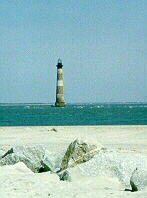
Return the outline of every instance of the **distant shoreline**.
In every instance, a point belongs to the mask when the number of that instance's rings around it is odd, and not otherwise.
[[[90,103],[86,102],[88,103],[66,103],[66,105],[89,105],[104,104],[147,104],[147,102],[88,102]],[[12,105],[11,106],[15,105],[17,106],[21,105],[19,106],[24,105],[52,105],[55,103],[0,103],[0,106],[8,106]]]

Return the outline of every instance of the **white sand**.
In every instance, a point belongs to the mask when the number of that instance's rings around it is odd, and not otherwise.
[[[83,198],[87,197],[98,198],[108,197],[113,198],[147,198],[147,189],[140,191],[136,192],[124,191],[125,189],[123,185],[119,182],[117,178],[111,178],[96,176],[85,176],[77,174],[73,181],[71,182],[60,181],[57,175],[53,174],[50,174],[50,172],[42,173],[32,173],[22,162],[18,162],[20,163],[14,165],[8,166],[0,167],[0,197],[6,198],[11,197],[19,197],[23,198],[34,197],[54,197],[58,198],[63,197],[74,197]],[[61,126],[53,127],[49,126],[31,127],[0,127],[0,150],[6,151],[11,148],[15,146],[22,145],[32,145],[45,144],[48,150],[52,152],[59,152],[62,150],[66,149],[70,142],[80,137],[84,137],[85,139],[89,139],[94,142],[98,141],[102,144],[109,149],[121,150],[121,152],[130,152],[141,153],[147,156],[147,126],[141,126],[135,125],[137,126]],[[54,127],[58,132],[52,131]]]

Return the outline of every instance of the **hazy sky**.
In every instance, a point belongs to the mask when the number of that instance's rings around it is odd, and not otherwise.
[[[58,58],[62,59],[63,65],[65,92],[65,103],[84,102],[147,102],[147,0],[0,0],[0,103],[38,102],[55,103],[56,79],[56,66]]]

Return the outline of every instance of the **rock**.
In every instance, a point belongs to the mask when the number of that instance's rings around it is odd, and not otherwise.
[[[141,154],[129,153],[123,153],[118,151],[114,151],[102,150],[101,151],[94,155],[93,158],[88,161],[84,163],[78,164],[76,166],[65,169],[68,171],[68,177],[71,177],[71,180],[73,180],[72,176],[74,172],[85,175],[86,176],[100,176],[107,175],[108,178],[115,177],[117,177],[122,184],[126,187],[130,187],[130,176],[131,178],[133,172],[138,166],[139,170],[147,170],[147,157]],[[62,172],[58,173],[59,177],[62,178],[61,174],[65,174],[63,170]],[[144,178],[146,178],[145,175]]]
[[[29,168],[34,172],[45,172],[49,171],[56,172],[59,170],[61,165],[62,159],[65,153],[65,151],[58,153],[50,153],[45,147],[41,145],[36,145],[38,146],[19,146],[12,148],[5,153],[2,154],[2,159],[0,160],[0,164],[1,166],[8,165],[13,165],[19,162],[22,162]]]
[[[59,172],[58,177],[59,175],[60,180],[65,181],[71,181],[71,178],[68,171],[66,170],[62,171],[64,172]]]
[[[3,158],[7,155],[13,153],[13,148],[12,148],[9,150],[4,154],[3,154],[2,158]]]
[[[0,160],[1,160],[5,153],[5,151],[1,150],[0,151]]]
[[[52,128],[51,131],[58,132],[55,128]]]
[[[63,156],[65,155],[65,151],[58,153],[51,153],[47,151],[46,150],[44,158],[41,162],[42,166],[45,168],[45,172],[46,170],[50,170],[52,172],[57,172],[60,168]]]
[[[124,190],[124,186],[121,183],[116,176],[112,177],[111,177],[108,175],[102,175],[104,176],[98,175],[85,175],[82,171],[77,168],[77,166],[85,165],[83,164],[85,163],[78,165],[72,168],[67,169],[62,171],[63,172],[58,173],[59,178],[61,181],[68,182],[72,182],[78,184],[84,184],[85,186],[85,191],[87,187],[87,184],[92,184],[93,189],[98,189],[103,191],[104,189],[107,190],[111,190],[111,193],[114,189],[116,190],[122,191]],[[87,193],[86,196],[87,197],[88,197]],[[103,196],[106,197],[106,196],[107,195]]]
[[[62,160],[61,166],[60,169],[61,171],[70,167],[72,167],[78,164],[85,162],[89,160],[97,153],[104,148],[101,144],[97,145],[87,141],[88,140],[84,140],[80,138],[72,142],[71,143],[68,147],[66,152]]]
[[[130,179],[130,184],[132,188],[132,192],[137,191],[143,190],[146,186],[147,188],[147,169],[145,170],[141,170],[137,168],[136,168],[132,174],[131,178]]]
[[[41,145],[36,145],[38,146],[19,146],[12,148],[3,155],[1,160],[0,161],[0,165],[2,166],[7,165],[11,165],[15,164],[19,162],[22,162],[29,168],[34,172],[39,172],[44,170],[44,168],[41,163],[41,161],[44,157],[46,148],[45,147]]]

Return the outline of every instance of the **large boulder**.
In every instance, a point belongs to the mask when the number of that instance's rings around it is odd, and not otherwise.
[[[65,154],[62,160],[60,170],[61,171],[70,167],[73,167],[77,165],[78,164],[88,161],[97,153],[101,150],[105,149],[104,148],[99,142],[99,144],[95,144],[90,142],[86,140],[84,140],[80,138],[78,138],[69,145]]]
[[[141,170],[137,168],[136,168],[132,174],[131,178],[130,179],[130,184],[132,188],[133,193],[134,191],[138,191],[143,190],[146,186],[147,188],[147,169],[145,170]]]
[[[35,173],[40,172],[46,172],[48,171],[57,172],[60,168],[62,160],[65,154],[65,151],[64,151],[57,153],[52,153],[48,151],[44,145],[37,145],[35,146],[19,146],[12,148],[6,152],[2,152],[0,160],[0,166],[9,165],[13,165],[19,162],[22,162]]]
[[[41,161],[42,166],[44,167],[44,171],[46,171],[50,170],[50,171],[55,173],[60,170],[61,163],[62,161],[63,156],[64,158],[65,152],[66,151],[64,151],[57,153],[50,153],[50,152],[46,150],[44,157]]]
[[[44,157],[46,149],[45,147],[41,145],[36,145],[38,146],[19,146],[12,148],[3,155],[1,160],[0,161],[0,165],[2,166],[7,165],[11,165],[15,164],[19,162],[22,162],[29,168],[34,172],[40,172],[44,170],[44,168],[41,163],[41,160],[45,158]]]
[[[48,168],[53,172],[58,172],[63,170],[69,167],[72,167],[80,163],[81,163],[85,162],[89,160],[97,153],[101,150],[105,149],[104,148],[100,143],[95,144],[81,138],[79,138],[70,143],[70,144],[67,149],[67,150],[57,153],[52,153],[46,152],[44,158],[41,162],[44,167],[48,169]]]
[[[58,172],[59,178],[62,180],[66,180],[70,181],[73,180],[72,176],[74,172],[85,175],[86,176],[98,176],[96,175],[102,176],[104,175],[110,178],[111,177],[117,177],[121,183],[126,187],[124,188],[129,188],[130,186],[130,179],[134,171],[138,166],[138,170],[147,170],[147,156],[140,154],[136,154],[131,152],[129,153],[123,153],[118,151],[114,151],[102,150],[95,155],[94,155],[92,159],[84,163],[78,164],[75,167],[69,168],[60,172]],[[144,185],[146,184],[144,181]],[[145,175],[144,178],[146,178]]]

